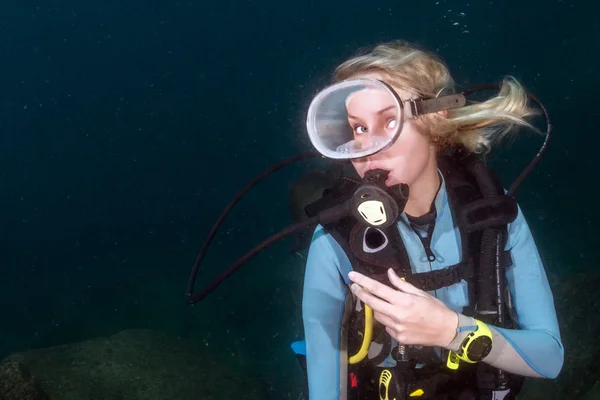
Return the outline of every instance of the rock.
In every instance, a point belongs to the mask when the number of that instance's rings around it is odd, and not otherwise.
[[[0,400],[48,400],[47,396],[24,365],[14,361],[5,361],[0,364]]]
[[[8,359],[12,365],[25,365],[39,380],[40,386],[48,395],[51,400],[168,400],[191,400],[241,398],[248,400],[269,398],[258,381],[246,373],[235,371],[212,356],[206,349],[163,334],[145,330],[128,330],[111,337],[27,352],[12,355]],[[46,399],[38,397],[19,397],[19,399]]]

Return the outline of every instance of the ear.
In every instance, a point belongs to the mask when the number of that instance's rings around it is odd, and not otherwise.
[[[446,119],[448,118],[448,110],[443,110],[436,113]]]

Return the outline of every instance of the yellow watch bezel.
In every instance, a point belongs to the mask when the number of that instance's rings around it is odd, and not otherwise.
[[[476,321],[477,329],[473,331],[467,335],[461,344],[459,352],[455,353],[450,350],[447,361],[447,366],[451,369],[457,369],[459,365],[460,360],[464,361],[468,363],[474,363],[478,362],[468,358],[468,351],[467,351],[472,343],[479,338],[484,337],[488,337],[492,345],[493,343],[493,338],[492,333],[489,327],[484,323],[478,320],[474,320]]]

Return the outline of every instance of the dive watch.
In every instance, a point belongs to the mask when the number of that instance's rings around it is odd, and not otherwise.
[[[477,325],[477,329],[467,335],[460,345],[460,350],[456,353],[450,351],[448,357],[447,366],[452,369],[457,369],[460,360],[470,363],[475,363],[481,361],[490,353],[493,344],[492,333],[488,326],[479,320],[475,320]]]

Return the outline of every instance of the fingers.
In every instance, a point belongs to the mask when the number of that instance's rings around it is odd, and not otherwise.
[[[402,279],[398,276],[391,267],[388,271],[388,276],[392,284],[399,290],[403,292],[421,296],[427,295],[427,293]]]
[[[389,335],[399,343],[406,344],[410,344],[405,342],[405,338],[395,330],[387,326],[385,328]]]
[[[373,317],[376,320],[385,326],[396,331],[404,331],[403,326],[394,319],[385,314],[380,313],[378,312],[374,312]]]
[[[382,313],[390,317],[393,317],[395,313],[395,307],[387,301],[372,294],[364,288],[358,284],[354,283],[351,287],[352,292],[364,303],[368,305],[372,308],[374,312]]]
[[[352,271],[348,275],[351,280],[369,292],[382,299],[392,302],[392,300],[396,299],[398,292],[390,287],[359,273]]]

